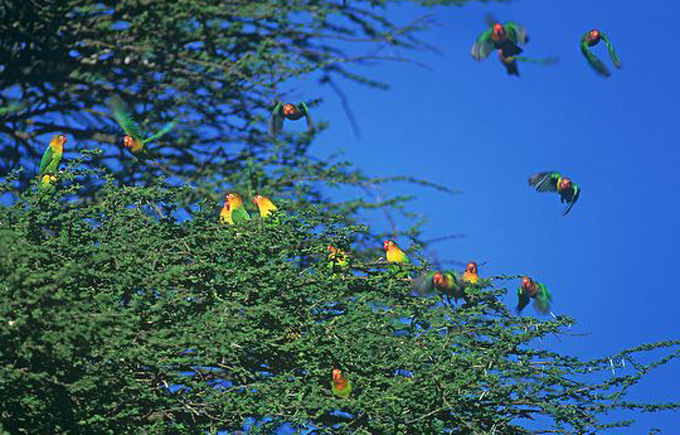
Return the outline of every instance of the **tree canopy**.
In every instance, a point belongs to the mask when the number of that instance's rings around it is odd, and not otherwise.
[[[388,1],[276,1],[178,0],[170,3],[139,0],[88,2],[80,0],[33,2],[10,0],[0,5],[0,102],[1,196],[0,217],[0,396],[0,428],[13,432],[189,432],[251,429],[267,432],[289,423],[294,429],[370,433],[525,433],[530,429],[587,433],[630,423],[610,416],[613,411],[678,409],[680,403],[649,404],[626,401],[626,392],[649,371],[678,357],[680,340],[644,345],[589,362],[542,347],[540,338],[567,333],[574,319],[562,315],[545,320],[515,315],[500,300],[517,276],[501,276],[467,288],[465,300],[454,306],[437,295],[415,294],[411,279],[431,265],[389,265],[378,259],[381,233],[360,223],[365,209],[403,212],[413,225],[399,233],[419,241],[420,216],[409,212],[406,197],[336,199],[326,193],[328,187],[351,186],[363,192],[389,180],[412,182],[450,192],[448,188],[408,177],[372,178],[346,162],[314,158],[308,153],[318,133],[286,131],[273,138],[266,133],[269,113],[278,101],[285,101],[295,80],[302,78],[333,86],[340,76],[372,87],[384,84],[353,72],[353,64],[410,60],[385,55],[382,47],[427,48],[417,37],[427,19],[398,26],[387,18]],[[112,97],[122,100],[144,131],[154,131],[178,116],[180,125],[150,145],[151,159],[134,158],[122,146],[123,133],[110,111]],[[37,187],[34,173],[49,136],[57,132],[75,139],[52,186]],[[228,191],[240,192],[254,219],[235,225],[220,224],[217,208]],[[279,208],[274,219],[260,219],[249,201],[257,192],[272,197]],[[331,370],[340,368],[354,385],[349,398],[335,397],[331,388]],[[351,264],[338,268],[328,262],[328,245],[347,251]],[[413,1],[423,5],[461,5],[466,1]],[[305,100],[312,109],[322,102],[312,96]]]

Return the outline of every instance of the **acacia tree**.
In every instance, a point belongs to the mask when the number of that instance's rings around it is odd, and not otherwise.
[[[382,47],[423,48],[416,36],[424,21],[397,26],[383,16],[387,1],[274,1],[178,0],[170,3],[135,0],[90,2],[77,0],[34,2],[15,0],[0,4],[0,101],[9,110],[0,111],[4,206],[0,209],[0,293],[5,303],[0,308],[0,396],[0,423],[5,430],[97,432],[239,430],[252,418],[263,431],[288,423],[321,431],[398,432],[523,432],[527,419],[544,417],[548,430],[592,431],[626,422],[608,422],[602,417],[614,409],[672,410],[678,403],[646,404],[624,402],[625,391],[647,371],[678,356],[678,341],[652,344],[599,360],[585,361],[543,349],[534,341],[548,334],[560,334],[573,320],[563,316],[548,321],[512,316],[499,300],[505,289],[488,286],[469,290],[467,303],[455,308],[435,298],[415,297],[402,271],[386,270],[371,247],[379,234],[357,223],[364,208],[404,209],[402,196],[372,203],[359,198],[339,202],[324,195],[324,187],[344,184],[366,190],[389,179],[369,178],[347,163],[313,159],[307,154],[316,136],[284,133],[277,140],[266,136],[266,119],[274,101],[287,98],[286,86],[300,76],[334,86],[339,76],[375,87],[383,84],[352,72],[352,64],[407,59],[384,56]],[[134,111],[143,128],[151,130],[179,114],[182,126],[151,146],[155,158],[137,162],[120,147],[121,133],[105,104],[110,97],[121,97]],[[277,222],[256,221],[233,227],[219,225],[214,208],[227,189],[286,198]],[[33,169],[49,135],[58,131],[75,139],[66,156],[71,162],[52,190],[32,188]],[[330,392],[330,370],[337,367],[349,374],[356,389],[348,400],[336,399]],[[353,268],[342,272],[328,267],[325,248],[330,243],[352,252]],[[642,363],[635,355],[651,349],[666,350],[666,357]],[[607,376],[613,364],[629,363],[621,376]],[[413,1],[420,4],[460,5],[464,1]],[[402,233],[418,238],[419,221]]]

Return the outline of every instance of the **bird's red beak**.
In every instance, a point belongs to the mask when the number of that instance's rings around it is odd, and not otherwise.
[[[524,276],[523,278],[522,276],[522,286],[525,287],[529,286],[531,279],[528,277]]]
[[[389,240],[385,240],[383,244],[383,247],[385,251],[387,251],[389,247],[390,242]]]
[[[437,286],[441,285],[443,282],[443,276],[440,272],[436,272],[433,277],[433,283]]]
[[[332,377],[334,381],[340,380],[342,375],[341,374],[341,370],[337,369],[333,369],[332,372]]]

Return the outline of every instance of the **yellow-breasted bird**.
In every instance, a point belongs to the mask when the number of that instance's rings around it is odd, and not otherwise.
[[[476,262],[469,262],[466,267],[466,269],[462,276],[462,280],[467,283],[472,284],[476,284],[479,282],[478,267]]]
[[[332,380],[331,385],[333,394],[341,398],[347,398],[351,395],[352,387],[351,382],[345,377],[340,369],[332,369]]]
[[[58,134],[53,136],[44,152],[41,160],[39,170],[41,179],[41,183],[45,175],[52,175],[56,174],[58,167],[63,155],[63,147],[67,140],[66,136],[62,134]]]
[[[410,263],[408,256],[400,249],[396,242],[389,240],[384,240],[383,247],[386,253],[387,262]]]
[[[239,194],[232,192],[226,195],[224,204],[220,214],[220,219],[222,223],[236,224],[250,220],[250,216],[244,206],[241,198]]]
[[[327,246],[328,256],[328,268],[332,271],[336,272],[347,268],[349,264],[349,257],[346,252],[334,246],[331,245]]]
[[[269,198],[265,196],[259,194],[254,196],[253,203],[257,206],[259,211],[262,218],[268,218],[273,212],[277,210],[277,208]]]
[[[46,189],[50,187],[52,183],[56,182],[57,178],[56,175],[50,174],[46,174],[41,177],[39,188]]]

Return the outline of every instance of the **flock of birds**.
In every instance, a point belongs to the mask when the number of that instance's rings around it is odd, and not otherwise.
[[[493,50],[497,50],[499,59],[506,69],[508,74],[519,76],[517,61],[531,62],[545,64],[551,64],[556,62],[557,58],[531,58],[517,56],[524,51],[519,45],[527,43],[529,39],[527,31],[524,27],[513,22],[500,23],[491,16],[487,16],[487,22],[489,26],[477,39],[471,48],[471,56],[478,61],[487,58]],[[621,69],[621,63],[609,38],[598,29],[593,29],[583,34],[580,43],[580,49],[587,62],[596,72],[604,77],[610,76],[609,70],[605,65],[589,48],[596,46],[602,40],[605,44],[613,64],[617,69]]]
[[[492,50],[497,50],[502,64],[506,67],[508,74],[518,75],[517,61],[529,61],[549,63],[550,59],[532,59],[518,56],[523,51],[518,44],[524,44],[529,40],[525,28],[512,22],[500,23],[491,19],[488,28],[478,37],[471,50],[472,57],[478,61],[488,57]],[[414,290],[421,294],[428,295],[438,293],[450,304],[452,297],[456,303],[460,299],[466,299],[466,288],[481,285],[477,263],[470,262],[463,273],[452,271],[428,271],[415,278],[408,277]],[[168,123],[156,133],[145,137],[135,122],[131,113],[120,99],[111,99],[109,105],[113,117],[124,131],[123,146],[137,159],[144,160],[152,157],[146,145],[158,139],[173,129],[177,123],[176,119]],[[567,203],[562,215],[567,214],[579,198],[581,191],[580,187],[570,179],[555,171],[543,171],[530,176],[527,183],[538,192],[554,192],[559,194],[562,203]],[[39,189],[50,189],[54,187],[67,138],[62,134],[53,136],[42,157],[39,169]],[[293,121],[305,118],[309,134],[315,130],[309,107],[304,102],[296,104],[278,102],[270,114],[268,129],[271,136],[275,136],[282,130],[285,119]],[[516,308],[518,315],[533,300],[538,311],[544,314],[549,313],[552,297],[546,286],[524,275],[517,291],[518,302]],[[581,42],[581,50],[592,69],[606,77],[610,74],[602,61],[589,50],[601,40],[605,42],[614,65],[619,69],[621,64],[609,39],[596,28],[583,35]],[[232,192],[227,194],[220,215],[220,221],[227,225],[238,225],[251,219],[239,193]],[[347,271],[350,266],[350,255],[335,246],[328,246],[328,265],[334,272]],[[338,397],[348,398],[352,390],[352,384],[339,368],[332,369],[331,391]],[[262,219],[278,221],[276,205],[267,197],[257,194],[253,199]],[[410,263],[409,258],[393,240],[387,240],[382,244],[388,263]]]

